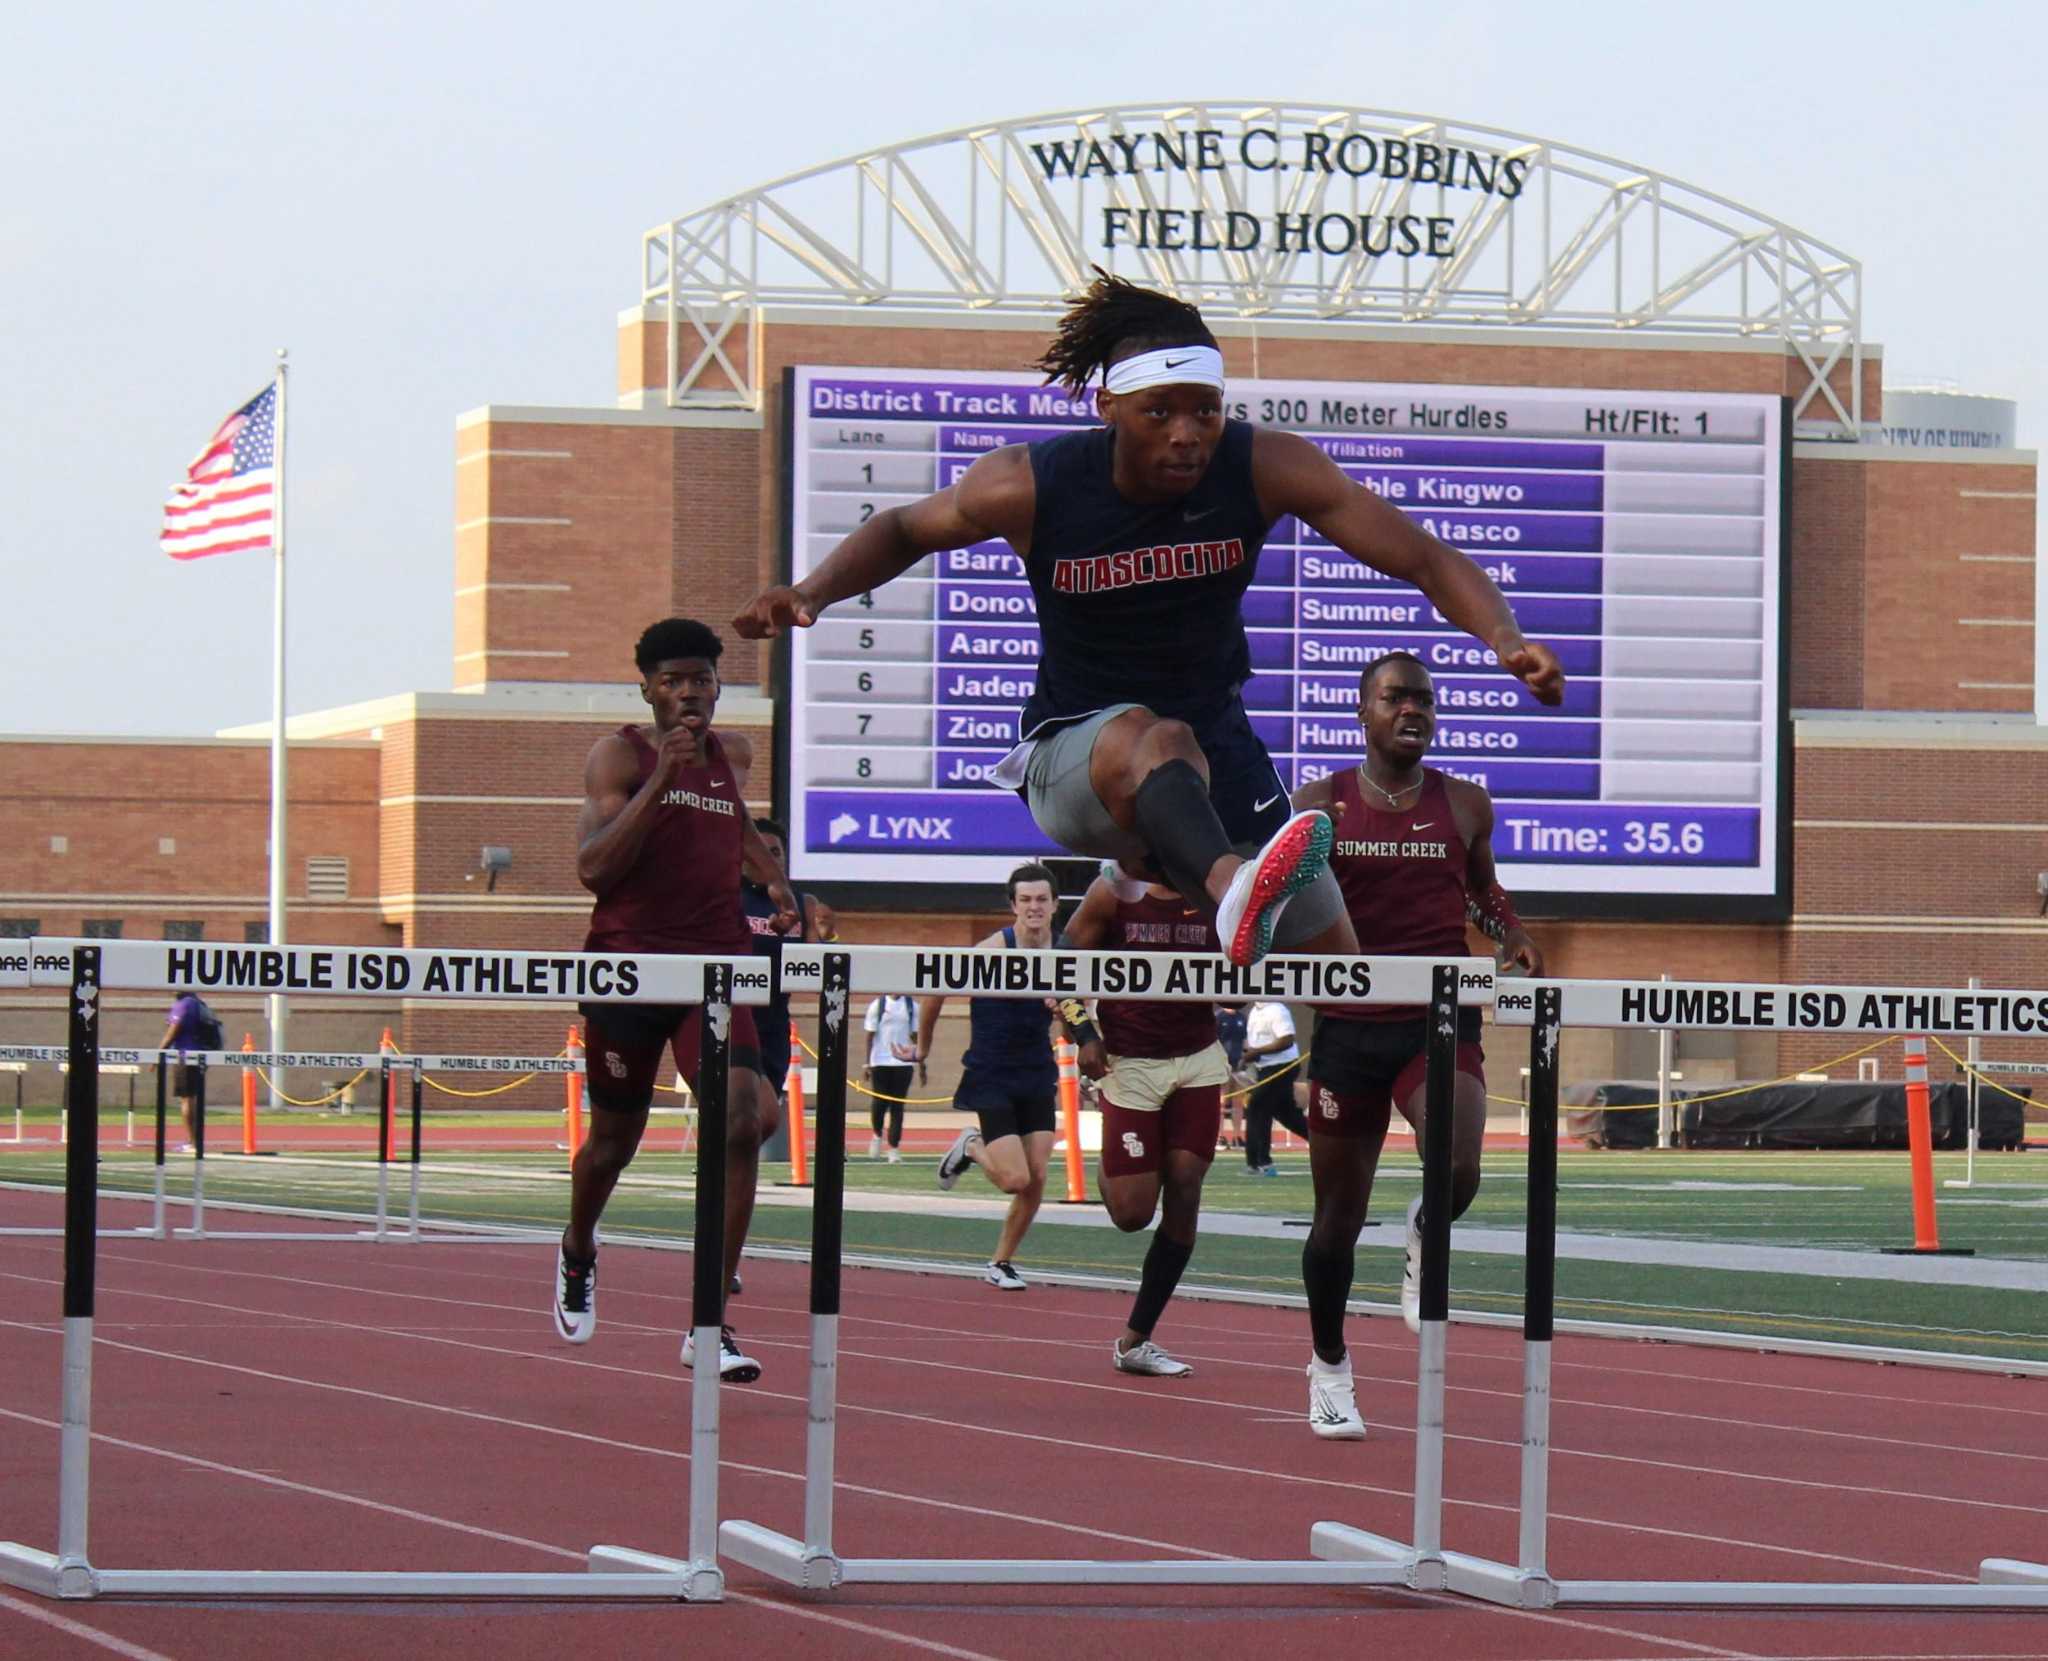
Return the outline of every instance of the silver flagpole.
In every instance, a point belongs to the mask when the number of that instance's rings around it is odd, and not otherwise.
[[[286,705],[286,580],[287,436],[286,421],[288,349],[279,349],[276,382],[275,437],[273,726],[271,748],[270,852],[268,906],[269,944],[282,947],[287,941],[285,909],[287,860],[286,824],[287,786]],[[281,1053],[287,1049],[287,999],[275,993],[268,1000],[271,1049]],[[270,1104],[273,1110],[283,1109],[283,1069],[274,1069],[270,1078]]]

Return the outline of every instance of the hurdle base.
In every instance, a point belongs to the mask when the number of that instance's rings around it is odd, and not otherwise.
[[[591,1574],[638,1574],[668,1577],[680,1581],[683,1601],[714,1602],[723,1600],[724,1580],[722,1571],[714,1564],[700,1564],[616,1546],[595,1546],[587,1555],[587,1567]]]
[[[101,1570],[97,1576],[96,1595],[177,1598],[318,1598],[503,1600],[520,1599],[553,1600],[587,1599],[685,1601],[690,1599],[689,1581],[669,1574],[644,1573],[507,1572],[155,1570]]]
[[[1613,1581],[1557,1581],[1556,1607],[1695,1607],[1797,1608],[2048,1609],[2048,1570],[2036,1570],[2042,1577],[1959,1585],[1857,1582]]]
[[[1336,1522],[1317,1522],[1311,1526],[1310,1545],[1311,1555],[1318,1560],[1379,1565],[1389,1577],[1385,1583],[1401,1584],[1418,1591],[1440,1591],[1446,1587],[1444,1556],[1420,1551],[1409,1543]]]
[[[1995,1585],[2048,1586],[2048,1564],[2039,1564],[2008,1559],[1985,1559],[1980,1565],[1980,1585]]]
[[[843,1583],[843,1562],[833,1553],[806,1548],[802,1542],[779,1532],[746,1521],[726,1521],[719,1530],[720,1553],[745,1566],[791,1586],[814,1591],[829,1590]]]
[[[1533,1610],[1551,1609],[1559,1602],[1558,1585],[1549,1575],[1455,1552],[1445,1552],[1445,1589],[1505,1607]]]
[[[0,1542],[0,1582],[49,1598],[82,1599],[93,1597],[98,1589],[97,1574],[90,1564],[75,1561],[66,1562],[49,1553],[13,1542]]]

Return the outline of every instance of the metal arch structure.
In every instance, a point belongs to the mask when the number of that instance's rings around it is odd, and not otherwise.
[[[1220,101],[1120,105],[968,127],[862,153],[783,178],[658,226],[643,235],[642,299],[667,322],[667,402],[672,408],[760,408],[759,331],[766,310],[843,307],[1044,317],[1085,284],[1093,263],[1184,297],[1222,320],[1607,330],[1778,341],[1806,370],[1794,413],[1804,436],[1855,439],[1861,433],[1862,279],[1861,262],[1786,223],[1640,166],[1542,138],[1430,116],[1300,103]],[[1434,258],[1371,247],[1367,227],[1410,217],[1443,225]],[[1187,225],[1201,226],[1269,229],[1254,247],[1187,246]],[[1418,180],[1420,150],[1479,157],[1478,169]],[[1172,213],[1183,237],[1107,236],[1112,212],[1126,230]]]

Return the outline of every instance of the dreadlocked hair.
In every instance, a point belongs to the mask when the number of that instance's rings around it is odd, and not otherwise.
[[[1197,345],[1214,347],[1218,344],[1195,306],[1166,294],[1139,286],[1095,267],[1095,281],[1066,309],[1047,352],[1031,366],[1044,372],[1048,383],[1059,383],[1078,396],[1107,365],[1139,352],[1160,348]]]

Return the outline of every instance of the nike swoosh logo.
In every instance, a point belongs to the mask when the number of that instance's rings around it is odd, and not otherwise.
[[[1420,831],[1432,827],[1435,821],[1423,821],[1412,824],[1410,828],[1414,831]]]
[[[1183,517],[1185,523],[1193,523],[1210,516],[1219,510],[1219,506],[1214,505],[1198,512],[1194,510],[1184,510]]]
[[[1167,358],[1164,363],[1164,367],[1171,369],[1180,367],[1189,362],[1196,361],[1191,357],[1185,357],[1180,359]]]
[[[1279,794],[1262,801],[1255,803],[1254,812],[1261,812],[1281,801],[1283,797]]]

